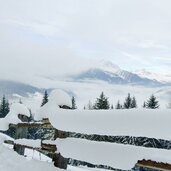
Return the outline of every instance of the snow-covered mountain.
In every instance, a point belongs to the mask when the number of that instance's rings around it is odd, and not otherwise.
[[[29,94],[34,94],[36,92],[43,92],[43,90],[33,86],[26,84],[24,84],[20,82],[11,81],[7,80],[0,80],[0,96],[6,95],[7,96],[14,96],[12,95],[17,96],[17,95],[20,96],[27,96]]]
[[[97,80],[104,81],[113,84],[122,84],[128,85],[126,84],[133,85],[154,86],[156,87],[158,86],[162,86],[167,85],[170,83],[168,82],[164,82],[160,80],[149,78],[151,77],[146,77],[141,75],[141,74],[134,73],[124,70],[123,70],[119,67],[111,62],[102,62],[96,66],[87,70],[71,77],[75,81]]]
[[[153,80],[154,80],[165,83],[171,83],[171,75],[165,74],[153,73],[148,71],[144,69],[142,70],[136,71],[135,74],[136,74],[143,78],[147,78]]]

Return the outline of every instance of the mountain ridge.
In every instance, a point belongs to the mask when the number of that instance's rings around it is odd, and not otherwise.
[[[28,96],[28,93],[33,94],[37,92],[43,92],[43,89],[40,89],[34,86],[20,82],[16,81],[8,80],[0,80],[0,96],[3,96],[4,95],[8,97],[9,96],[11,97],[12,95],[27,96]]]
[[[171,75],[167,74],[156,73],[150,72],[144,69],[140,70],[139,70],[134,73],[138,75],[141,77],[155,80],[165,83],[171,83]]]
[[[148,87],[148,86],[152,87],[165,86],[171,85],[171,80],[170,82],[164,81],[159,80],[148,77],[143,76],[140,74],[123,70],[118,66],[114,64],[111,62],[103,62],[103,63],[96,65],[98,66],[92,67],[78,74],[72,75],[70,78],[74,81],[79,81],[94,80],[98,80],[107,82],[111,84],[119,84],[124,85],[122,84],[136,85],[140,85]]]

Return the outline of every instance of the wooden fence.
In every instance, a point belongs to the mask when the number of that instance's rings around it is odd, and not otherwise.
[[[16,143],[14,142],[16,141],[6,140],[5,143],[13,145],[14,150],[21,155],[24,155],[24,152],[25,148],[32,149],[36,150],[52,158],[55,167],[61,168],[63,169],[67,169],[67,164],[70,164],[75,162],[75,165],[86,165],[90,167],[108,168],[109,169],[114,170],[116,169],[109,166],[101,165],[97,165],[90,163],[86,161],[81,161],[77,159],[66,158],[61,155],[63,154],[58,153],[58,148],[55,144],[51,143],[48,144],[45,140],[41,140],[40,147],[35,147],[27,145]],[[57,129],[53,127],[47,118],[45,119],[44,119],[40,122],[30,122],[18,123],[17,125],[11,124],[8,126],[11,128],[16,128],[15,139],[19,139],[26,138],[28,137],[27,132],[28,134],[28,129],[32,128],[47,129],[52,129],[53,131],[53,137],[51,137],[51,140],[62,139],[64,139],[70,137],[78,133],[74,133],[62,131]],[[166,163],[159,163],[155,161],[147,160],[142,159],[144,160],[138,160],[133,170],[141,170],[145,167],[147,171],[149,169],[156,170],[171,170],[171,165]],[[85,135],[88,137],[93,137],[90,135]],[[101,137],[101,135],[96,135],[97,138],[97,136]]]

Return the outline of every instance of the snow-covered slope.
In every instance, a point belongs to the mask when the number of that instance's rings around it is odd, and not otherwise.
[[[54,163],[48,163],[35,160],[28,160],[22,156],[20,156],[15,152],[11,149],[9,149],[1,144],[0,145],[0,170],[3,171],[37,171],[60,171],[60,169],[54,167],[53,164]]]
[[[0,80],[0,96],[4,95],[9,96],[10,96],[10,97],[14,95],[15,96],[27,96],[29,94],[34,94],[36,92],[42,92],[42,90],[36,87],[26,84],[24,84],[20,82],[11,81],[7,80]]]
[[[121,68],[115,64],[110,61],[107,61],[103,60],[101,61],[97,64],[96,68],[98,68],[107,72],[112,73],[116,73],[121,70]]]
[[[62,171],[64,170],[54,167],[54,166],[52,162],[48,162],[36,160],[29,158],[31,159],[28,159],[24,157],[19,155],[11,149],[8,148],[1,144],[0,145],[0,171]],[[74,167],[69,165],[67,171],[100,171],[98,170],[106,171],[103,169],[93,169]],[[30,154],[30,151],[29,152]]]
[[[135,72],[136,74],[143,78],[147,78],[153,80],[159,81],[165,83],[171,83],[171,75],[167,74],[168,75],[164,74],[154,73],[148,71],[144,69],[142,70],[138,70],[140,71]]]

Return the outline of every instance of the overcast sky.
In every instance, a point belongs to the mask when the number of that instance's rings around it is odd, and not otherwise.
[[[57,75],[69,73],[73,71],[77,71],[90,65],[95,65],[96,61],[103,59],[111,61],[118,65],[122,68],[131,71],[142,69],[146,69],[150,71],[166,73],[171,74],[171,68],[171,1],[169,0],[81,0],[0,0],[0,78],[18,77],[22,75],[29,76],[32,74],[41,75]]]

